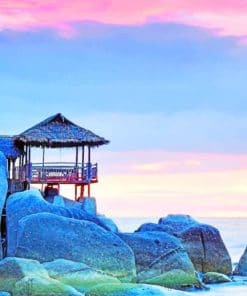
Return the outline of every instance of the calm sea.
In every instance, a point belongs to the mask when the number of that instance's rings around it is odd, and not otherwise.
[[[234,265],[237,263],[247,245],[247,218],[197,218],[199,222],[210,224],[218,228],[229,252],[232,259]],[[235,282],[227,284],[215,285],[211,285],[210,291],[204,292],[197,292],[198,295],[203,296],[228,296],[232,295],[237,296],[247,296],[247,278],[239,278],[235,278]],[[119,227],[120,230],[124,232],[132,232],[138,228],[142,224],[148,222],[153,222],[157,224],[158,218],[113,218],[113,219]]]

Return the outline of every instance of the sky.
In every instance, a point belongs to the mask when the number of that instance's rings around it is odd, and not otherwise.
[[[93,194],[97,199],[99,211],[111,216],[164,216],[170,213],[183,213],[195,216],[247,216],[247,110],[247,1],[243,0],[137,0],[133,1],[125,0],[1,0],[0,7],[0,134],[17,134],[49,116],[60,112],[76,123],[110,140],[110,144],[93,151],[93,159],[99,163],[99,183],[92,187]],[[73,156],[74,151],[57,151],[57,159],[62,160]],[[64,194],[71,195],[71,190],[65,189]]]

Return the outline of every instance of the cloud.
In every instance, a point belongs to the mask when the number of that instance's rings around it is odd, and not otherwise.
[[[34,0],[25,0],[21,1],[17,0],[3,0],[0,4],[0,30],[8,29],[15,30],[34,30],[42,28],[49,28],[54,29],[62,35],[66,37],[72,36],[76,33],[72,23],[92,21],[108,24],[123,25],[139,25],[151,22],[170,22],[202,27],[212,29],[217,35],[230,36],[247,36],[247,19],[246,17],[247,5],[246,1],[236,0],[167,0],[137,0],[133,1],[127,0],[120,0],[116,1],[110,0]]]

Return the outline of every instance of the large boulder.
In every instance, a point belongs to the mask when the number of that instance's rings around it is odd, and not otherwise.
[[[209,284],[224,283],[231,282],[231,279],[226,275],[214,272],[208,272],[203,275],[202,280],[205,284]]]
[[[198,222],[190,216],[188,215],[168,215],[168,216],[160,218],[158,224],[164,227],[166,227],[170,229],[173,235],[174,234],[179,233],[193,226],[198,224],[200,222]]]
[[[3,207],[4,207],[7,194],[8,185],[7,180],[7,172],[6,163],[6,159],[3,153],[0,150],[0,216],[2,216]],[[3,256],[3,253],[1,243],[0,244],[0,260]],[[0,221],[0,243],[1,241],[1,219]]]
[[[103,221],[101,222],[105,224],[103,225],[106,225],[109,230],[115,233],[118,233],[119,232],[118,227],[113,220],[109,218],[104,215],[102,215],[98,214],[97,216],[100,221]]]
[[[156,284],[172,288],[181,288],[191,286],[198,285],[198,281],[195,275],[195,271],[191,261],[179,240],[174,237],[162,232],[141,232],[137,233],[120,233],[119,236],[130,246],[134,253],[137,271],[137,281],[143,283]]]
[[[243,276],[247,276],[247,246],[242,256],[241,257],[239,262],[236,267],[234,271],[234,274]]]
[[[96,199],[92,197],[85,197],[80,200],[81,206],[82,209],[86,212],[93,215],[96,215],[97,211],[97,208]]]
[[[168,215],[167,217],[161,218],[158,225],[143,225],[136,231],[146,231],[146,229],[164,232],[168,233],[179,238],[193,263],[196,270],[200,272],[216,272],[226,274],[231,274],[232,270],[232,264],[230,256],[227,250],[219,232],[215,227],[198,222],[187,215]]]
[[[50,277],[58,280],[63,283],[71,286],[75,288],[81,292],[87,292],[91,288],[96,285],[101,284],[113,284],[120,283],[120,281],[113,277],[107,275],[101,272],[96,271],[88,266],[86,264],[63,259],[58,259],[51,262],[44,263],[43,265],[47,270]]]
[[[142,284],[110,284],[106,285],[96,285],[98,286],[92,288],[86,295],[87,296],[144,296],[142,295],[149,296],[183,296],[188,295],[187,293],[176,291],[173,290],[160,287]]]
[[[43,295],[50,296],[48,295],[76,296],[83,296],[85,295],[81,293],[72,287],[64,284],[54,279],[31,276],[27,276],[18,281],[13,288],[12,295],[15,296],[23,296],[21,295],[30,296],[39,296]]]
[[[14,286],[18,281],[27,276],[34,276],[38,277],[47,278],[49,277],[48,273],[46,270],[38,261],[25,259],[21,258],[8,257],[0,261],[0,290],[11,292]]]
[[[29,190],[21,192],[15,193],[8,198],[6,212],[7,210],[7,220],[8,244],[7,255],[10,256],[14,256],[16,248],[18,223],[22,218],[32,214],[41,213],[43,212],[55,214],[59,216],[77,219],[80,220],[86,220],[91,221],[108,230],[110,230],[104,222],[96,216],[89,214],[82,210],[75,207],[67,208],[51,204],[44,200],[41,194],[38,190]]]
[[[66,218],[56,215],[48,213],[40,213],[27,216],[23,218],[19,222],[17,244],[15,255],[19,257],[34,259],[40,262],[47,262],[61,258],[84,263],[93,268],[104,272],[105,274],[116,277],[123,281],[129,282],[135,279],[135,262],[134,255],[129,246],[113,233],[106,230],[92,222]]]

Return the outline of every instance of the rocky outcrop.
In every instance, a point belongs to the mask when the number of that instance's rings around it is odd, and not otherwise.
[[[162,232],[138,232],[140,233],[128,234],[119,234],[120,237],[130,246],[134,253],[137,271],[137,278],[138,282],[145,283],[156,284],[167,287],[180,288],[191,286],[198,285],[198,281],[195,276],[195,271],[191,261],[179,240],[174,237]]]
[[[45,269],[38,261],[25,259],[21,258],[8,257],[0,261],[0,290],[11,292],[16,283],[17,282],[23,278],[27,276],[33,276],[47,278],[49,277],[47,272]]]
[[[98,213],[97,217],[103,224],[104,222],[104,226],[105,224],[109,230],[115,233],[119,233],[117,232],[119,231],[117,226],[112,219],[109,218],[103,215],[99,215]]]
[[[80,201],[82,210],[83,210],[88,213],[94,215],[98,214],[97,213],[96,199],[92,197],[85,197]]]
[[[239,262],[236,267],[234,271],[234,274],[242,276],[247,276],[247,246],[242,256],[241,257]]]
[[[170,215],[164,218],[161,218],[158,225],[148,224],[141,226],[137,231],[141,232],[146,231],[146,229],[169,233],[170,234],[179,238],[193,263],[196,270],[200,272],[209,272],[211,271],[226,274],[230,274],[232,270],[232,266],[231,259],[219,232],[215,227],[197,222],[197,221],[186,215]]]
[[[55,214],[59,216],[71,218],[79,220],[87,220],[93,222],[102,227],[109,230],[102,220],[93,215],[89,214],[82,210],[74,207],[70,208],[66,208],[59,206],[54,205],[49,203],[44,200],[41,194],[38,190],[27,190],[27,191],[15,193],[11,195],[8,199],[7,204],[7,220],[8,242],[8,247],[7,252],[8,256],[14,256],[16,248],[17,234],[18,223],[22,218],[32,214],[41,213],[50,213]]]
[[[0,150],[0,213],[2,217],[2,214],[3,208],[5,204],[7,193],[8,184],[7,183],[7,172],[6,163],[6,159],[3,153]],[[0,260],[3,256],[3,253],[1,243],[0,246]],[[0,231],[1,229],[1,219],[0,221]],[[0,234],[0,242],[1,240],[1,232]]]
[[[28,276],[23,278],[15,284],[14,289],[13,287],[12,294],[13,296],[28,295],[32,296],[51,295],[76,296],[85,296],[72,287],[64,284],[56,280],[49,278],[45,278],[32,276]]]
[[[214,272],[209,272],[204,274],[202,279],[205,284],[209,284],[222,283],[231,282],[231,279],[227,276],[226,275]]]
[[[83,263],[75,262],[69,260],[61,259],[57,259],[57,260],[50,262],[42,264],[48,272],[49,276],[65,284],[73,287],[77,290],[81,292],[86,292],[94,286],[101,284],[113,284],[120,283],[120,281],[113,277],[111,277],[101,272],[96,271],[91,268]]]
[[[183,296],[188,295],[188,294],[181,292],[155,286],[139,284],[110,284],[106,285],[99,285],[91,289],[86,295],[89,296],[145,296]]]
[[[135,279],[135,262],[134,255],[129,246],[113,233],[105,230],[94,223],[87,221],[82,221],[63,217],[48,213],[40,213],[27,216],[19,221],[17,245],[15,256],[20,257],[34,259],[40,262],[47,262],[61,258],[84,263],[95,269],[103,272],[108,275],[118,278],[122,281],[129,282]]]

